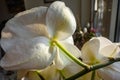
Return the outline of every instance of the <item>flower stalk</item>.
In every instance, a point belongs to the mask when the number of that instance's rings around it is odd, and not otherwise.
[[[92,70],[91,80],[95,80],[95,76],[96,72],[95,69],[93,72]]]
[[[88,69],[84,69],[76,74],[64,80],[73,80],[79,78],[77,77],[81,77],[89,72],[102,68],[110,65],[116,62],[120,61],[120,58],[117,58],[113,59],[109,59],[109,61],[105,63],[101,64],[90,65],[92,66]]]
[[[59,46],[59,50],[60,48],[65,54],[66,55],[75,62],[79,65],[85,68],[89,69],[90,67],[90,66],[86,64],[74,56],[61,45],[58,41],[54,40],[54,44],[55,43],[58,48]]]

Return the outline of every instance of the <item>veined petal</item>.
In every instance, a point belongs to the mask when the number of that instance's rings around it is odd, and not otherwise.
[[[68,7],[66,7],[64,3],[59,1],[55,1],[57,2],[52,3],[48,9],[46,16],[46,23],[48,31],[50,34],[52,38],[56,38],[60,40],[65,39],[70,36],[75,32],[76,26],[76,22],[74,17],[72,13]]]
[[[28,10],[22,12],[17,14],[14,18],[10,19],[6,24],[5,27],[2,32],[2,38],[14,38],[12,37],[27,38],[25,39],[31,38],[42,35],[44,36],[48,36],[46,29],[45,20],[46,16],[44,15],[46,15],[47,7],[38,7],[36,8],[35,8]]]
[[[4,56],[0,62],[0,67],[1,65],[4,69],[9,70],[27,69],[42,69],[46,67],[50,64],[51,64],[54,58],[54,55],[56,54],[52,53],[51,53],[51,49],[49,52],[49,40],[47,38],[43,37],[36,37],[38,38],[34,38],[29,40],[22,39],[14,40],[12,44],[15,44],[11,46],[13,47],[8,46],[11,48],[7,48],[5,56]],[[2,47],[7,46],[7,45],[2,42]],[[52,52],[54,52],[54,48],[53,50]],[[8,42],[10,41],[8,40],[7,40]]]
[[[66,66],[72,63],[73,61],[61,50],[59,48],[55,59],[55,63],[58,69],[61,70]],[[61,42],[62,46],[74,56],[77,58],[79,58],[81,54],[80,50],[75,46],[69,43]]]

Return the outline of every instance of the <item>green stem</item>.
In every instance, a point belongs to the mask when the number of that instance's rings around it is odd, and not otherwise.
[[[37,71],[35,71],[39,77],[40,79],[41,80],[45,80],[43,76]]]
[[[82,76],[91,71],[92,71],[105,67],[114,63],[115,62],[116,62],[120,61],[120,58],[115,58],[117,59],[112,59],[105,63],[101,64],[92,65],[90,69],[84,69],[78,73],[66,79],[67,80],[75,80],[77,78]]]
[[[64,80],[66,79],[61,70],[59,70],[59,72],[61,75],[63,79]]]
[[[95,71],[96,70],[92,71],[91,80],[95,80]]]
[[[75,62],[79,65],[85,68],[89,69],[90,67],[90,66],[84,63],[80,60],[74,56],[63,47],[59,42],[55,41],[54,42],[66,55]]]

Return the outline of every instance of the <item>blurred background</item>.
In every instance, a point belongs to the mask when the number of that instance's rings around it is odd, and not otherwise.
[[[119,24],[120,16],[120,1],[118,0],[59,0],[64,2],[73,12],[76,18],[78,25],[78,26],[82,27],[82,28],[87,26],[95,28],[96,30],[97,36],[102,35],[112,40],[113,41],[120,41],[120,22]],[[0,3],[0,23],[4,22],[4,21],[9,19],[13,17],[13,16],[19,12],[24,11],[24,10],[39,6],[49,6],[53,1],[57,1],[55,0],[1,0]]]

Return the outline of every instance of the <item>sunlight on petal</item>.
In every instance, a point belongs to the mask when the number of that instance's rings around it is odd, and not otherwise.
[[[93,64],[97,62],[97,56],[99,52],[100,44],[99,40],[95,39],[92,39],[90,40],[84,44],[81,50],[82,56],[82,58],[84,62],[89,64]]]
[[[66,7],[64,3],[59,1],[55,1],[57,2],[52,3],[48,9],[46,16],[46,23],[49,34],[50,32],[51,37],[59,39],[59,40],[64,39],[65,39],[70,36],[75,32],[76,26],[76,22],[74,17],[72,13],[68,7]]]
[[[118,56],[119,51],[120,51],[118,46],[112,43],[111,41],[104,37],[93,37],[93,38],[84,44],[81,51],[82,51],[82,55],[83,53],[82,57],[84,61],[84,62],[89,63],[94,63],[102,61],[104,61],[106,57],[106,61],[107,59],[107,57],[114,57]]]
[[[5,55],[0,62],[0,65],[4,68],[8,70],[25,69],[42,69],[46,67],[50,64],[51,64],[55,54],[49,52],[49,42],[48,44],[49,40],[47,38],[43,37],[37,37],[39,38],[35,38],[28,40],[23,40],[25,39],[18,40],[12,43],[16,45],[14,45],[10,48],[8,49],[10,50],[7,50]],[[6,46],[5,44],[4,46]],[[9,40],[8,41],[9,43]]]
[[[14,17],[7,22],[4,29],[3,28],[2,32],[9,33],[14,37],[24,38],[29,39],[27,38],[31,38],[42,35],[44,36],[48,36],[48,34],[46,30],[45,19],[46,16],[45,16],[47,9],[47,7],[38,7],[36,8],[35,8],[18,13],[15,17]],[[2,38],[4,38],[4,35],[2,35]]]
[[[116,58],[120,57],[120,53],[118,52],[120,52],[120,48],[116,45],[115,44],[111,44],[105,47],[100,50],[100,54],[106,57]]]
[[[118,47],[119,46],[113,43],[108,39],[104,37],[95,37],[93,38],[87,42],[83,45],[82,49],[81,53],[82,51],[82,57],[83,61],[90,64],[95,64],[98,60],[98,64],[100,62],[104,62],[105,64],[105,61],[108,61],[108,57],[115,58],[119,58],[120,56],[120,48]],[[120,78],[119,76],[120,72],[120,67],[119,69],[120,63],[118,62],[117,62],[113,64],[101,69],[97,70],[99,77],[103,78],[105,80],[119,80]]]

